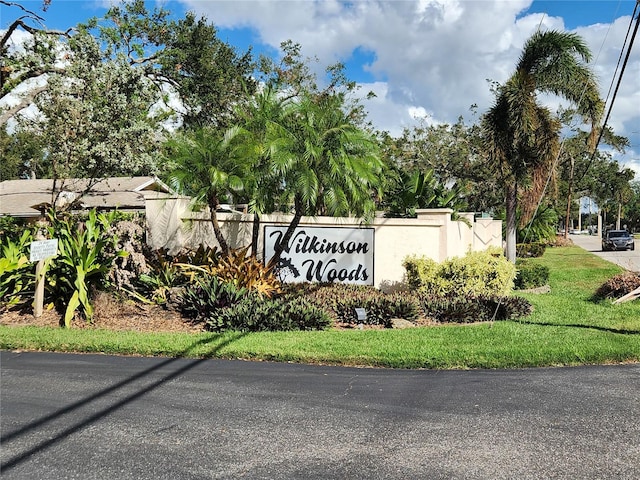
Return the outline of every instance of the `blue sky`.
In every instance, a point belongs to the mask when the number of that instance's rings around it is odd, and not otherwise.
[[[396,134],[417,123],[455,122],[461,114],[469,122],[478,120],[469,107],[475,103],[479,115],[490,106],[492,99],[487,80],[504,81],[510,74],[526,39],[539,28],[571,31],[582,35],[594,54],[593,67],[599,77],[603,96],[607,93],[631,18],[636,0],[358,0],[347,2],[336,0],[170,0],[161,3],[179,17],[187,10],[206,17],[219,28],[219,38],[235,46],[241,53],[252,45],[255,52],[277,55],[279,42],[290,39],[301,44],[304,56],[317,56],[322,67],[340,60],[347,65],[349,78],[360,83],[363,94],[373,90],[377,97],[365,103],[371,122],[380,129]],[[632,145],[626,154],[615,156],[624,166],[632,168],[640,175],[640,45],[635,44],[609,123],[617,133],[628,136]],[[102,0],[52,0],[49,10],[41,14],[49,28],[65,29],[92,16],[102,15],[110,2]],[[4,7],[0,7],[0,29],[5,28],[13,18]],[[40,13],[41,0],[17,2]],[[548,103],[553,109],[559,105],[558,99],[549,98]]]

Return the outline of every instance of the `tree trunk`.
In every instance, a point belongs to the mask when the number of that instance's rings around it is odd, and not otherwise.
[[[510,262],[515,263],[516,259],[516,220],[517,198],[517,183],[515,180],[511,186],[507,186],[506,197],[506,257]]]
[[[295,230],[298,226],[301,220],[303,213],[303,203],[297,194],[294,201],[295,207],[295,214],[284,235],[279,242],[275,245],[275,249],[273,257],[267,263],[268,266],[275,266],[277,265],[284,250],[288,244]]]
[[[565,220],[564,238],[567,239],[569,232],[570,212],[571,208],[573,183],[574,167],[574,160],[571,156],[571,164],[569,181],[568,186],[568,191],[567,206]]]
[[[618,202],[618,207],[616,223],[616,229],[619,230],[621,229],[621,201]]]
[[[214,232],[214,234],[220,246],[222,254],[225,257],[229,255],[229,247],[221,231],[220,226],[218,222],[216,211],[217,210],[216,206],[209,206],[211,222]]]
[[[252,232],[251,249],[252,255],[255,259],[257,257],[258,249],[258,245],[260,225],[260,216],[258,213],[254,213],[253,219]]]

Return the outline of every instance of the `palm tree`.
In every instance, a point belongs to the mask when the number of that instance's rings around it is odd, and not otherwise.
[[[278,94],[277,88],[267,85],[253,96],[250,102],[238,110],[238,127],[242,129],[245,148],[245,157],[250,164],[250,171],[245,180],[245,192],[249,207],[249,212],[254,215],[252,237],[252,256],[257,255],[260,220],[261,214],[275,212],[283,202],[282,196],[284,185],[282,175],[273,168],[272,158],[278,151],[282,150],[282,143],[288,136],[283,122],[292,105],[290,100]]]
[[[338,93],[330,94],[325,92],[319,95],[305,94],[289,105],[277,125],[272,126],[268,133],[269,155],[272,171],[281,179],[282,193],[293,206],[294,216],[276,249],[271,263],[277,262],[299,223],[303,215],[369,216],[375,212],[375,198],[381,185],[382,162],[377,141],[371,134],[356,125],[349,112],[343,110],[345,100],[343,95]]]
[[[596,78],[587,64],[591,58],[589,49],[579,35],[563,32],[549,31],[534,33],[525,44],[514,73],[497,91],[495,105],[483,116],[482,123],[485,146],[490,159],[498,164],[505,184],[507,240],[507,257],[515,263],[516,229],[516,215],[519,187],[528,187],[527,200],[522,209],[521,224],[526,224],[535,211],[535,206],[546,185],[546,180],[553,169],[559,146],[560,122],[547,108],[539,104],[537,95],[541,93],[554,94],[567,100],[574,104],[579,115],[591,124],[590,147],[595,148],[597,133],[597,124],[603,111],[603,103],[599,96]]]
[[[220,246],[222,254],[226,256],[229,254],[229,247],[222,233],[217,217],[217,211],[222,201],[243,190],[247,167],[244,158],[243,143],[238,141],[243,131],[237,127],[232,127],[223,134],[209,128],[202,128],[177,136],[168,143],[169,156],[177,165],[169,174],[167,182],[177,191],[192,197],[194,205],[205,204],[209,210],[211,224],[217,241]]]

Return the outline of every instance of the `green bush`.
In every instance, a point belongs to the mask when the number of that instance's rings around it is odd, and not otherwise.
[[[17,304],[24,300],[26,295],[33,292],[35,282],[34,269],[33,264],[28,261],[29,247],[32,240],[32,235],[30,230],[24,230],[17,241],[13,241],[9,236],[0,238],[0,309]]]
[[[182,288],[180,296],[180,310],[186,316],[199,323],[203,323],[208,330],[222,332],[227,330],[246,331],[309,330],[323,329],[331,325],[332,320],[326,312],[305,298],[289,295],[271,298],[261,295],[257,292],[220,279],[214,275],[208,276],[201,275]]]
[[[398,318],[410,321],[416,321],[422,314],[420,303],[417,297],[407,292],[400,293],[399,291],[395,293],[385,295],[388,304],[387,308],[391,318]]]
[[[214,331],[234,330],[241,331],[279,331],[302,330],[321,330],[330,326],[332,321],[326,312],[302,297],[293,298],[289,297],[267,298],[254,295],[244,298],[238,303],[231,307],[215,311],[213,317],[206,322],[207,328]]]
[[[25,231],[30,230],[31,226],[26,219],[22,219],[6,216],[0,216],[0,241],[3,242],[10,240],[14,243],[18,243]]]
[[[492,250],[478,252],[471,252],[463,257],[454,257],[439,264],[428,258],[412,256],[406,258],[403,262],[406,272],[406,277],[408,285],[434,295],[445,296],[455,295],[459,296],[498,295],[507,295],[512,289],[516,271],[514,265],[505,258],[502,254]]]
[[[419,301],[413,295],[385,294],[375,287],[371,286],[331,283],[322,284],[299,284],[289,285],[285,288],[289,295],[302,296],[310,300],[313,304],[327,312],[334,321],[343,323],[352,324],[381,325],[390,328],[392,318],[401,318],[411,321],[416,320],[421,314]],[[366,312],[366,320],[358,320],[355,308],[364,308]]]
[[[219,314],[219,310],[231,307],[241,302],[248,294],[247,290],[243,288],[239,288],[234,285],[220,281],[216,276],[199,276],[192,282],[183,287],[179,300],[181,312],[186,316],[196,322],[211,325],[212,329],[217,330],[215,327]]]
[[[546,249],[546,244],[539,242],[535,242],[531,243],[521,243],[516,245],[516,254],[518,258],[537,258],[542,257]]]
[[[522,290],[540,287],[548,284],[549,278],[549,267],[527,260],[519,259],[516,262],[517,275],[514,281],[514,286],[516,290]]]
[[[439,264],[434,260],[424,256],[420,257],[414,255],[406,257],[403,262],[403,266],[406,271],[406,282],[411,289],[417,289],[424,285],[430,285],[435,283],[439,276],[440,268]]]
[[[422,308],[427,316],[440,322],[447,323],[467,323],[518,319],[531,313],[532,307],[530,303],[522,297],[508,296],[453,296],[423,295],[421,298]]]

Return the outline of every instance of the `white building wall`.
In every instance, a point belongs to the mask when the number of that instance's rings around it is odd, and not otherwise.
[[[300,226],[329,227],[374,228],[374,286],[390,288],[404,280],[403,259],[409,255],[426,256],[440,262],[450,257],[461,256],[472,250],[484,250],[490,246],[502,246],[501,221],[490,219],[474,219],[472,214],[461,214],[467,221],[451,219],[452,210],[448,209],[417,210],[417,219],[376,218],[369,224],[364,224],[360,219],[339,217],[303,217]],[[208,211],[194,212],[190,210],[188,198],[148,198],[146,210],[148,226],[147,242],[153,248],[167,248],[170,253],[175,253],[184,247],[196,248],[201,244],[212,246],[217,245],[209,219]],[[237,248],[250,245],[253,225],[253,215],[237,213],[218,213],[218,219],[230,247]],[[258,255],[262,258],[264,247],[264,225],[289,225],[292,215],[274,214],[261,216],[261,223]]]

